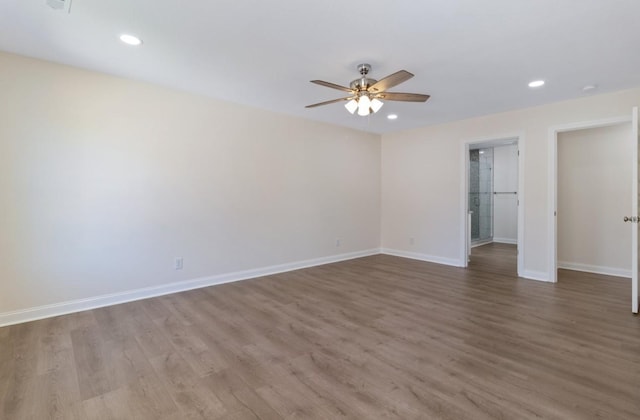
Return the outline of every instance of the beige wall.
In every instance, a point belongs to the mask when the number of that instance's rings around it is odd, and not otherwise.
[[[523,250],[524,258],[522,274],[530,278],[548,279],[549,268],[548,251],[550,245],[548,231],[551,213],[548,208],[548,142],[550,126],[631,115],[632,107],[640,104],[640,88],[615,93],[593,96],[531,108],[427,127],[382,136],[382,247],[397,253],[410,253],[417,257],[461,265],[465,254],[463,230],[464,210],[463,176],[463,142],[478,139],[491,139],[511,137],[515,134],[524,135],[520,147],[524,168],[524,192],[520,198],[524,208]],[[413,246],[409,241],[410,237],[416,238]],[[522,94],[534,94],[527,90]]]
[[[7,54],[0,53],[0,204],[0,313],[179,282],[208,276],[351,253],[379,248],[380,140],[378,136],[208,99],[146,84]],[[173,270],[174,257],[184,257],[184,270]]]
[[[274,266],[279,269],[377,251],[378,247],[448,264],[461,264],[464,252],[461,220],[464,216],[463,172],[463,141],[502,138],[522,134],[520,150],[524,150],[525,189],[520,198],[524,205],[524,275],[543,279],[548,271],[548,134],[550,126],[630,114],[631,107],[640,103],[640,88],[396,133],[378,136],[204,98],[133,81],[11,55],[0,53],[0,228],[0,315],[50,304],[54,314],[61,303],[185,283],[199,279]],[[174,257],[184,256],[184,270],[173,270]]]
[[[631,184],[632,176],[631,143],[629,139],[630,123],[609,127],[572,131],[558,134],[558,263],[559,267],[616,275],[630,276],[631,264],[631,234],[630,225],[623,222],[623,216],[630,214],[631,204]]]

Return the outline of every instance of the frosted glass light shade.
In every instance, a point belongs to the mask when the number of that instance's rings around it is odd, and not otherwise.
[[[357,108],[358,110],[358,102],[354,99],[351,100],[345,104],[345,108],[353,115]]]
[[[374,113],[375,113],[380,110],[383,105],[383,102],[375,98],[371,101],[371,105],[370,106],[373,112]]]
[[[363,116],[369,115],[370,111],[371,101],[368,96],[362,96],[359,98],[358,105],[358,115]]]

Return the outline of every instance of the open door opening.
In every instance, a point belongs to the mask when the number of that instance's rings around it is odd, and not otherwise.
[[[564,268],[595,273],[631,277],[631,304],[633,313],[638,313],[638,280],[639,236],[640,220],[638,212],[639,208],[639,173],[638,168],[640,161],[638,142],[638,109],[634,108],[630,116],[615,117],[603,120],[563,125],[551,128],[549,132],[549,215],[550,219],[549,228],[549,268],[548,281],[558,282],[558,268]],[[559,244],[559,223],[570,219],[571,214],[559,215],[559,209],[566,213],[569,207],[559,205],[558,187],[559,171],[558,141],[562,133],[568,133],[591,129],[601,129],[609,127],[617,127],[618,133],[622,133],[622,143],[632,158],[629,162],[626,153],[619,157],[620,165],[630,164],[631,189],[626,178],[617,184],[622,186],[621,197],[626,198],[627,206],[623,214],[608,214],[604,216],[600,212],[598,217],[604,217],[609,224],[613,218],[617,225],[615,229],[629,234],[622,221],[629,223],[631,238],[626,240],[627,246],[622,245],[625,241],[619,241],[610,238],[606,239],[614,247],[621,247],[618,253],[630,256],[631,266],[617,273],[605,271],[612,268],[601,262],[593,264],[569,262],[571,266],[567,267],[567,261],[559,260],[559,253],[565,260],[567,255],[566,245]],[[604,207],[607,202],[614,202],[615,198],[607,198],[602,194],[594,193],[590,206],[595,207]],[[593,227],[595,223],[586,222],[585,230]],[[584,180],[583,185],[591,186],[594,184]],[[611,187],[603,190],[609,192],[615,188]],[[594,242],[583,239],[583,243]],[[611,250],[601,246],[600,250]],[[607,234],[612,233],[605,227]],[[601,156],[597,153],[591,154],[595,156]],[[627,251],[630,244],[631,252]],[[603,252],[598,257],[607,253]]]
[[[463,144],[464,180],[463,196],[464,210],[462,221],[464,236],[462,240],[464,252],[463,259],[465,267],[480,264],[513,275],[518,275],[522,266],[521,240],[522,234],[521,196],[523,181],[522,160],[523,146],[520,135],[504,138],[469,141]]]

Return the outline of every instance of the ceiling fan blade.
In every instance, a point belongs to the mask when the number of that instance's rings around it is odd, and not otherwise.
[[[417,102],[426,102],[430,97],[430,95],[410,93],[386,92],[379,93],[375,96],[381,99],[394,101]]]
[[[343,101],[345,101],[353,99],[353,97],[344,97],[346,98],[342,98],[326,101],[310,105],[308,105],[304,108],[311,108],[326,105]]]
[[[413,74],[405,70],[401,70],[382,79],[373,85],[368,89],[371,93],[381,92],[393,87],[408,80],[414,76]]]
[[[347,87],[342,86],[332,83],[320,80],[312,80],[311,83],[314,83],[323,86],[343,91],[351,93],[354,93],[354,90]]]

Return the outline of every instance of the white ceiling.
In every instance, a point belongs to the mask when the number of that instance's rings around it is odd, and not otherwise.
[[[640,0],[368,0],[329,0],[315,1],[293,0],[174,1],[160,0],[73,0],[70,14],[51,10],[44,0],[4,1],[0,9],[0,50],[128,77],[292,115],[378,133],[383,133],[584,96],[583,86],[596,83],[599,87],[592,94],[640,86]],[[358,76],[355,66],[363,61],[373,65],[371,77],[378,79],[403,68],[415,74],[414,78],[390,90],[430,94],[432,98],[426,103],[387,102],[379,113],[367,118],[349,114],[340,103],[307,110],[303,106],[343,96],[342,92],[308,83],[314,78],[345,85]],[[117,39],[122,32],[138,34],[145,42],[141,47],[127,47]],[[526,86],[532,79],[546,79],[545,87],[533,90]],[[390,112],[400,115],[394,122],[385,118]]]

